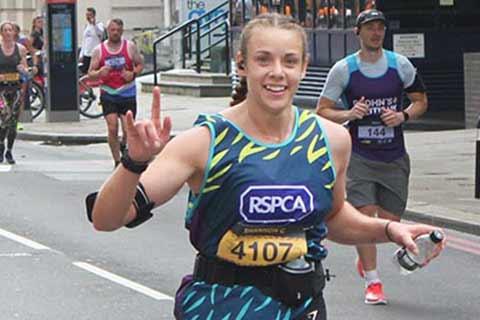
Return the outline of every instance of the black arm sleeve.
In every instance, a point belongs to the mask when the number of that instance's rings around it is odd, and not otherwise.
[[[409,87],[405,88],[405,92],[409,93],[418,92],[425,93],[427,89],[424,83],[422,78],[418,72],[417,70],[414,81]]]
[[[150,219],[153,215],[151,211],[155,205],[148,197],[143,186],[140,182],[137,187],[137,191],[133,202],[136,212],[136,218],[124,226],[128,228],[133,228],[145,222]],[[89,194],[86,198],[86,203],[87,217],[90,222],[93,222],[92,217],[92,213],[94,205],[98,192],[94,192]]]
[[[92,213],[95,201],[98,194],[98,192],[95,192],[88,194],[85,200],[86,204],[87,217],[90,222],[93,222],[92,217]]]

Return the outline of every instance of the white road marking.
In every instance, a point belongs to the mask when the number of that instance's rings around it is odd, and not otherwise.
[[[2,236],[9,239],[22,244],[36,250],[52,250],[48,247],[43,245],[36,242],[10,232],[0,228],[0,236]]]
[[[0,165],[0,172],[7,172],[11,171],[12,167],[11,165]]]
[[[66,160],[44,161],[40,160],[38,161],[22,161],[22,171],[29,171],[38,172],[57,180],[62,181],[104,181],[113,171],[113,160]]]
[[[169,300],[173,301],[173,298],[167,295],[147,287],[122,277],[109,272],[85,262],[73,262],[73,265],[95,274],[106,279],[138,292],[157,300]]]
[[[33,255],[29,253],[2,253],[1,255],[0,253],[0,257],[30,257]]]

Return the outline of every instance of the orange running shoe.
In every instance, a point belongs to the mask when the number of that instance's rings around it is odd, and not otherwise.
[[[365,292],[365,304],[374,305],[386,305],[387,303],[383,290],[383,286],[381,282],[374,282],[376,283],[372,283],[366,287]]]
[[[365,277],[365,273],[362,262],[361,261],[357,255],[356,261],[356,265],[357,271],[360,277],[364,279]]]

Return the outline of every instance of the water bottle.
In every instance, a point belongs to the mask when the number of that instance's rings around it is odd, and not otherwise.
[[[394,264],[398,267],[399,270],[402,275],[407,275],[413,272],[422,266],[432,255],[437,245],[442,242],[444,236],[440,231],[436,230],[430,233],[419,236],[415,239],[419,254],[415,255],[414,253],[409,251],[404,247],[400,248],[395,251],[393,259]]]

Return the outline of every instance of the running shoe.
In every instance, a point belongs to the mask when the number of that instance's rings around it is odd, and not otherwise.
[[[12,165],[16,163],[10,150],[7,150],[5,154],[5,158],[7,162],[7,163]]]
[[[360,277],[364,279],[365,277],[365,273],[362,262],[361,261],[357,255],[356,260],[356,265],[357,271]]]
[[[365,292],[365,301],[364,299],[365,304],[374,305],[386,305],[387,301],[383,291],[383,286],[381,282],[374,282],[376,283],[372,283],[366,287]]]

